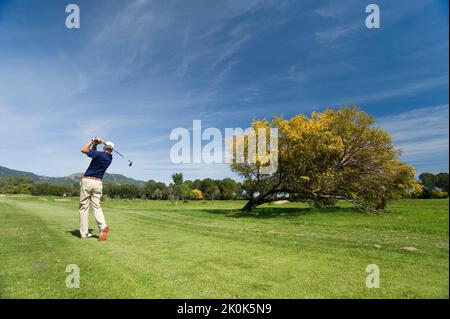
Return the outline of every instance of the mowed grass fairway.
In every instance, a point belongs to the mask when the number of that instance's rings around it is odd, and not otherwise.
[[[449,298],[449,273],[448,200],[404,200],[392,203],[387,213],[375,216],[361,213],[344,204],[333,210],[312,209],[302,204],[267,205],[257,209],[252,216],[243,217],[236,214],[245,202],[231,201],[197,202],[181,203],[176,207],[165,201],[144,201],[106,200],[103,206],[111,231],[107,242],[99,242],[95,239],[83,240],[78,239],[78,202],[75,197],[65,201],[52,197],[0,196],[0,298],[423,298]],[[381,274],[381,286],[378,290],[365,288],[367,264],[378,264]],[[81,271],[81,287],[77,289],[66,289],[67,264],[77,264]],[[92,216],[90,220],[94,233],[99,234]],[[416,247],[417,251],[407,251],[400,248],[410,246]]]

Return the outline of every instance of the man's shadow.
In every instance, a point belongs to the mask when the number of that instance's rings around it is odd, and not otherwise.
[[[79,229],[77,229],[70,231],[66,231],[66,233],[68,233],[75,237],[80,238],[80,233]],[[98,238],[98,235],[96,235],[92,234],[94,235],[90,238]],[[93,229],[89,229],[88,232],[91,233],[92,233]]]

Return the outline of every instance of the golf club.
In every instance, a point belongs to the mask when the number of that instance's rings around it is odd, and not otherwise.
[[[132,161],[131,161],[128,159],[123,155],[119,152],[114,149],[113,148],[113,152],[117,153],[118,155],[125,159],[129,162],[129,167],[132,167],[133,165]],[[105,144],[105,142],[102,143]]]

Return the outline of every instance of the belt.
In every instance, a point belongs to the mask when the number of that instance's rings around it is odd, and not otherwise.
[[[98,181],[102,181],[102,179],[94,177],[89,176],[85,176],[82,178],[89,179],[90,179]]]

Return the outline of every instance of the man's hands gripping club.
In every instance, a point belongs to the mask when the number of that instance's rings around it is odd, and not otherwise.
[[[81,152],[85,154],[89,154],[88,153],[91,148],[91,146],[93,150],[97,150],[97,146],[104,143],[103,139],[100,137],[96,137],[92,139],[82,147]]]
[[[97,145],[105,143],[104,142],[104,140],[100,137],[95,137],[93,140]]]
[[[114,144],[111,142],[106,142],[100,137],[96,137],[92,139],[91,140],[91,141],[84,145],[82,149],[81,150],[82,153],[87,154],[91,148],[96,151],[99,144],[105,144],[104,149],[111,153],[112,152],[114,152],[129,162],[129,167],[133,167],[133,162],[131,161],[123,155],[116,150],[114,148]]]

